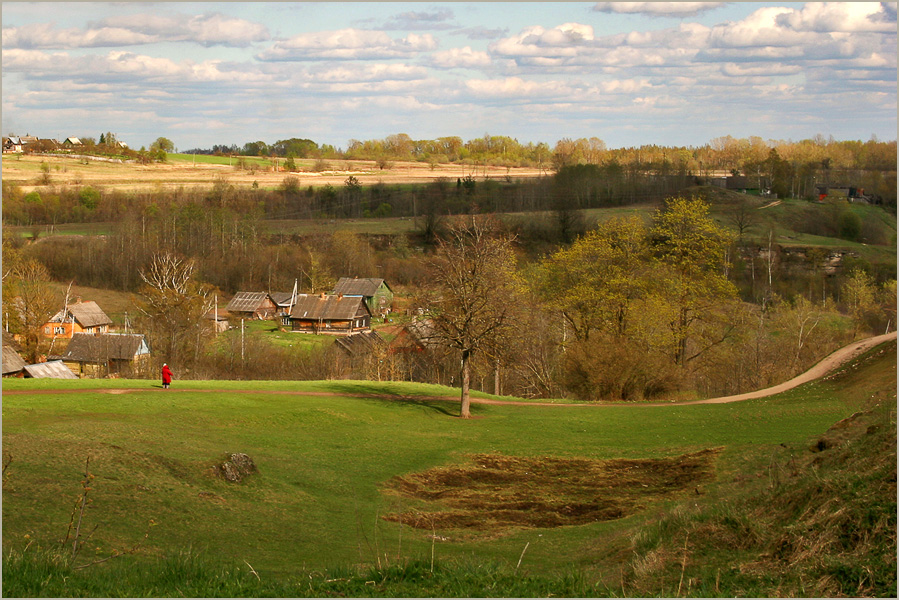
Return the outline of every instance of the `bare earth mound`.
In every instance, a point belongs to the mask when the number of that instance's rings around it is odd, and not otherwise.
[[[618,519],[635,513],[657,500],[696,490],[697,485],[714,477],[714,461],[721,449],[709,449],[676,457],[636,460],[618,459],[604,461],[580,458],[514,457],[484,454],[471,455],[469,464],[437,468],[390,479],[385,486],[386,493],[418,501],[422,509],[387,515],[383,519],[431,530],[459,530],[495,534],[511,528],[548,528]]]

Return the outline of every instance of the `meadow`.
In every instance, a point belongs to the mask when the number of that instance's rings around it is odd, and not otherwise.
[[[358,569],[398,569],[437,563],[501,566],[504,572],[552,579],[578,573],[605,585],[631,556],[635,532],[683,506],[713,505],[729,494],[734,481],[771,477],[772,456],[786,448],[800,456],[835,423],[880,403],[895,431],[895,343],[842,370],[843,376],[822,379],[777,396],[729,404],[651,406],[629,405],[559,406],[475,404],[473,420],[457,419],[456,389],[430,385],[352,381],[288,382],[177,382],[173,390],[163,391],[155,381],[65,381],[5,380],[3,410],[3,546],[6,557],[58,546],[78,511],[78,497],[88,496],[81,529],[92,532],[77,561],[88,564],[136,548],[133,553],[90,567],[98,572],[114,564],[146,565],[186,554],[217,565],[237,565],[261,581],[284,581],[312,570],[343,573],[347,582]],[[251,456],[259,471],[236,484],[216,476],[216,466],[238,451]],[[590,503],[614,509],[585,522],[565,520]],[[535,526],[537,513],[549,510],[559,519]],[[602,480],[608,470],[618,469],[618,478]],[[665,478],[675,467],[683,480]],[[491,496],[509,500],[500,504],[486,502]],[[86,465],[90,491],[83,493]],[[589,476],[604,484],[586,486]]]

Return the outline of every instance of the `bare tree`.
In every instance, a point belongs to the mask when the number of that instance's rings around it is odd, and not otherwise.
[[[17,318],[10,319],[21,336],[22,344],[29,361],[34,363],[40,359],[43,337],[40,329],[59,308],[60,302],[59,294],[52,287],[49,274],[43,264],[33,259],[27,259],[17,264],[8,274],[10,287],[15,295],[13,306]]]
[[[471,216],[454,223],[445,237],[439,240],[435,254],[429,264],[432,283],[436,296],[428,302],[428,311],[434,327],[432,340],[461,353],[461,418],[470,418],[470,394],[471,358],[477,352],[495,353],[497,342],[504,330],[511,325],[511,319],[517,306],[516,299],[521,289],[520,279],[516,271],[512,237],[500,234],[497,224],[493,219]]]
[[[213,308],[212,286],[198,283],[194,278],[195,262],[191,259],[185,259],[169,253],[160,253],[154,257],[147,269],[140,271],[140,275],[145,284],[141,291],[144,299],[137,307],[147,319],[147,328],[152,348],[165,356],[166,362],[182,365],[197,361],[205,338],[212,332],[212,323],[203,317]]]

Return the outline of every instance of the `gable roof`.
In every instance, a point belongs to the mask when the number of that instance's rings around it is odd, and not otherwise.
[[[291,292],[272,292],[268,295],[276,305],[285,307],[289,306],[293,293]]]
[[[5,375],[11,373],[15,373],[23,370],[26,365],[25,362],[14,348],[5,344],[2,347],[2,374]]]
[[[122,334],[114,333],[95,335],[75,333],[62,356],[63,360],[82,362],[90,362],[105,363],[108,359],[123,360],[133,360],[137,354],[149,354],[149,349],[142,334]]]
[[[266,292],[238,292],[231,300],[226,307],[226,310],[230,312],[254,312],[260,308],[260,306],[268,295]]]
[[[348,296],[356,296],[371,297],[375,295],[379,287],[384,283],[384,279],[366,278],[363,279],[343,277],[338,280],[333,293]]]
[[[59,360],[49,361],[49,362],[27,365],[23,368],[27,376],[34,378],[74,379],[79,378]]]
[[[297,301],[290,314],[291,319],[334,320],[350,320],[356,317],[360,309],[360,304],[369,315],[371,313],[361,297],[351,297],[335,295],[325,295],[297,294]]]
[[[86,302],[77,302],[68,306],[67,309],[61,310],[52,317],[49,322],[63,322],[69,319],[69,315],[73,316],[78,323],[83,327],[93,327],[112,324],[112,321],[93,300]]]

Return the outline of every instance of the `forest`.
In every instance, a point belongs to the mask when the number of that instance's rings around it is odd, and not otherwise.
[[[21,334],[34,357],[42,344],[33,332],[63,301],[52,282],[113,290],[133,295],[133,330],[147,332],[153,348],[166,350],[157,360],[179,365],[181,377],[254,379],[396,378],[459,384],[459,354],[469,360],[472,387],[517,396],[618,400],[738,393],[785,380],[851,339],[896,328],[895,143],[815,140],[772,146],[753,140],[722,138],[701,149],[652,148],[607,150],[600,140],[563,140],[546,155],[547,175],[529,182],[469,176],[423,184],[362,186],[350,175],[342,186],[303,187],[288,173],[277,189],[237,186],[220,176],[204,189],[113,191],[77,185],[24,186],[3,182],[4,326]],[[383,277],[397,293],[396,319],[449,317],[454,284],[440,278],[477,248],[474,239],[499,249],[480,297],[495,311],[490,336],[458,345],[447,338],[423,359],[383,352],[349,363],[335,359],[333,347],[304,344],[273,346],[261,331],[252,332],[235,360],[234,335],[216,337],[202,317],[213,299],[248,290],[289,291],[297,281],[301,292],[328,291],[339,277]],[[351,143],[343,155],[445,160],[524,160],[530,150],[505,137],[431,146],[394,135],[380,143]],[[413,225],[407,232],[370,234],[345,230],[309,232],[272,226],[274,220],[340,221],[346,219],[405,220]],[[105,223],[106,235],[38,237],[42,227],[67,223]],[[736,193],[708,184],[721,171],[745,175],[759,187],[752,193]],[[820,199],[817,186],[825,182],[865,189],[864,201],[852,204],[845,196]],[[181,275],[180,287],[151,281],[153,266],[167,260]],[[323,153],[307,141],[269,145],[256,153]],[[33,233],[30,237],[10,233],[13,225]],[[785,204],[768,208],[775,197]]]

